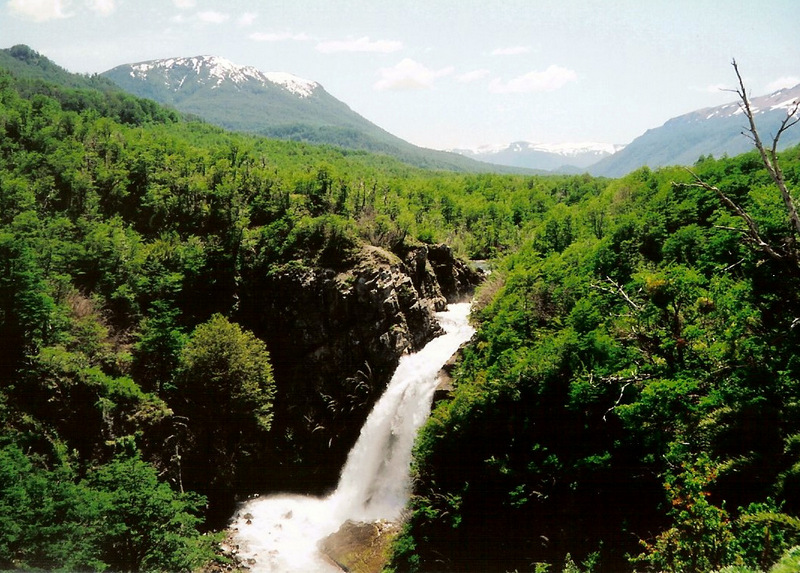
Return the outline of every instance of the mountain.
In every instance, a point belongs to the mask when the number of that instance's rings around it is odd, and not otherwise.
[[[257,131],[271,135],[299,125],[348,129],[374,127],[324,90],[320,84],[286,73],[264,73],[252,67],[238,66],[223,58],[212,56],[200,56],[188,58],[174,58],[122,65],[101,74],[113,81],[126,91],[170,105],[182,111],[194,114],[228,129],[240,131]]]
[[[113,92],[124,93],[118,86],[108,79],[95,75],[91,76],[72,73],[54,63],[46,57],[40,54],[26,45],[16,45],[9,48],[0,50],[0,68],[4,68],[15,76],[34,82],[48,82],[71,88],[98,89],[107,92]]]
[[[734,156],[754,149],[751,140],[741,133],[747,128],[747,120],[737,102],[702,109],[670,119],[663,126],[649,130],[618,152],[600,161],[588,169],[594,175],[618,177],[645,165],[653,168],[668,165],[692,165],[702,156],[713,155],[718,157],[724,155]],[[800,84],[792,88],[779,90],[769,95],[751,98],[751,105],[759,132],[763,140],[771,145],[771,140],[785,117],[789,106],[800,98]],[[779,144],[781,149],[800,143],[800,128],[786,131]]]
[[[39,94],[56,100],[64,111],[79,112],[93,110],[100,115],[128,125],[139,125],[151,122],[172,122],[182,121],[179,113],[152,100],[138,97],[124,91],[110,80],[95,74],[91,75],[71,73],[29,47],[24,45],[17,45],[7,49],[0,49],[0,72],[10,74],[14,88],[21,96],[30,99]]]
[[[518,141],[507,145],[491,146],[483,146],[474,150],[466,149],[452,149],[451,151],[477,160],[500,165],[566,173],[579,172],[622,149],[623,145],[588,142],[582,143],[546,144]]]
[[[335,145],[343,148],[390,154],[420,167],[468,171],[522,171],[518,169],[502,169],[472,161],[456,154],[417,147],[387,132],[356,113],[345,104],[328,93],[319,83],[284,72],[263,72],[253,67],[236,65],[227,59],[215,56],[197,56],[164,59],[121,65],[101,74],[128,92],[169,105],[180,111],[193,114],[209,122],[232,130],[250,132],[271,137]]]

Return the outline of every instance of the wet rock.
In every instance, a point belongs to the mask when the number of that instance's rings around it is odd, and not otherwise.
[[[401,356],[419,349],[441,332],[434,313],[445,308],[447,303],[466,299],[481,279],[481,275],[454,257],[450,249],[443,245],[408,249],[399,256],[375,246],[365,246],[349,267],[335,270],[309,267],[293,263],[247,281],[249,290],[242,295],[239,320],[267,343],[274,370],[276,387],[274,428],[279,428],[284,438],[271,446],[274,450],[272,463],[281,465],[282,482],[259,483],[256,489],[272,488],[320,493],[335,485],[339,471],[367,415],[385,387]]]
[[[382,521],[370,523],[347,521],[338,531],[325,539],[320,544],[320,551],[344,571],[355,573],[379,573],[388,562],[390,547],[391,543],[400,531],[400,526],[395,523]]]

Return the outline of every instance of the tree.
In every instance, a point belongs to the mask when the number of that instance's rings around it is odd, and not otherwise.
[[[675,525],[659,535],[653,544],[644,543],[646,552],[638,557],[639,561],[652,564],[659,571],[671,572],[716,570],[733,561],[732,550],[733,536],[729,516],[723,508],[716,507],[708,501],[708,487],[716,476],[716,470],[707,459],[701,457],[695,465],[684,464],[680,474],[667,476],[665,487],[669,495],[672,508],[669,512]]]
[[[237,426],[247,422],[263,430],[269,430],[272,416],[273,380],[272,370],[266,345],[249,331],[244,331],[219,313],[195,329],[181,355],[181,369],[178,382],[179,390],[204,421],[214,424],[222,423]]]
[[[86,482],[105,502],[104,516],[106,525],[101,538],[104,560],[115,570],[133,571],[142,570],[164,570],[168,571],[193,570],[209,561],[213,556],[212,538],[199,535],[197,528],[203,520],[198,516],[206,499],[192,493],[177,493],[167,484],[159,481],[155,469],[135,455],[119,457],[93,472]]]
[[[800,232],[800,217],[780,166],[777,152],[779,141],[784,132],[800,122],[800,100],[795,101],[789,108],[787,114],[774,136],[770,147],[765,146],[757,128],[753,110],[741,75],[737,63],[733,59],[732,64],[736,74],[739,87],[735,90],[740,100],[739,107],[748,121],[748,127],[742,133],[752,141],[767,172],[779,190],[789,221],[788,234],[777,243],[766,240],[757,223],[749,213],[719,188],[704,181],[690,170],[696,181],[693,185],[713,191],[746,225],[747,229],[734,229],[743,233],[746,240],[771,259],[788,262],[796,272],[800,267],[800,251],[797,246],[797,236]]]
[[[151,315],[143,320],[136,345],[132,365],[135,379],[147,391],[154,391],[159,393],[165,385],[171,382],[173,374],[178,365],[180,352],[186,340],[186,336],[177,324],[178,311],[170,307],[168,303],[162,300],[158,300],[153,303]]]
[[[4,569],[70,570],[93,571],[185,571],[194,570],[214,558],[213,536],[202,536],[197,529],[201,522],[200,511],[205,501],[200,495],[176,492],[158,478],[156,469],[143,461],[136,455],[124,455],[91,471],[88,477],[79,481],[70,464],[61,461],[52,469],[43,468],[44,460],[26,455],[18,446],[13,444],[0,447],[0,566]]]
[[[176,379],[177,402],[174,407],[177,414],[187,417],[192,442],[187,448],[184,480],[193,488],[215,492],[221,499],[211,498],[212,503],[232,498],[238,472],[245,472],[247,467],[264,447],[266,433],[271,427],[274,382],[269,355],[264,342],[221,315],[216,313],[206,322],[198,326],[191,335],[180,356],[180,367]]]
[[[0,340],[2,344],[0,350],[0,383],[8,383],[11,379],[14,371],[18,368],[25,353],[32,351],[46,338],[50,325],[50,318],[56,308],[32,251],[25,242],[16,238],[10,233],[0,232]]]

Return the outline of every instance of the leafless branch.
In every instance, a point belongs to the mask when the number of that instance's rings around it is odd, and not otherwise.
[[[791,224],[794,232],[800,234],[800,218],[793,200],[786,186],[783,174],[778,163],[777,148],[779,139],[784,132],[797,123],[800,119],[797,115],[800,102],[795,103],[787,115],[773,140],[772,147],[768,151],[764,146],[759,136],[749,99],[747,95],[743,80],[735,60],[733,60],[732,65],[736,73],[739,85],[737,92],[741,101],[740,106],[748,120],[751,137],[766,169],[779,189],[790,219]]]
[[[744,234],[747,234],[748,230],[738,227],[734,227],[719,225],[714,225],[714,229],[727,230],[737,232]]]
[[[800,121],[800,116],[798,112],[800,108],[800,100],[796,100],[792,105],[782,123],[774,139],[771,151],[771,155],[776,158],[777,154],[777,147],[779,139],[784,132],[795,125]]]
[[[776,250],[761,237],[758,227],[754,220],[749,215],[749,214],[717,187],[709,184],[704,181],[695,173],[690,169],[686,169],[696,181],[692,184],[683,184],[683,186],[702,188],[714,192],[726,206],[736,213],[736,215],[744,221],[748,230],[734,228],[730,229],[745,233],[749,240],[757,246],[762,251],[770,257],[776,260],[780,260],[784,259],[784,255]]]
[[[608,414],[614,410],[621,402],[623,398],[626,389],[630,383],[628,382],[621,387],[620,394],[615,403],[615,404],[606,411],[603,416],[603,421],[607,421],[606,419]]]
[[[736,262],[729,265],[723,269],[723,272],[727,272],[740,265],[744,262],[745,259],[741,259]]]
[[[595,284],[591,287],[605,292],[616,293],[620,294],[629,305],[635,310],[640,310],[640,308],[627,294],[624,290],[621,285],[606,275],[606,281],[614,287],[613,290],[603,286]]]

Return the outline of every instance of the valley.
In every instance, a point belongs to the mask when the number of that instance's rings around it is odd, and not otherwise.
[[[0,52],[0,567],[9,570],[155,571],[306,570],[323,561],[322,569],[397,572],[520,571],[585,573],[679,571],[775,573],[797,569],[800,543],[800,332],[800,255],[794,209],[800,175],[794,90],[751,100],[768,149],[728,154],[689,134],[693,128],[726,145],[711,121],[742,124],[733,107],[719,107],[672,120],[621,149],[583,145],[584,153],[608,155],[576,173],[533,173],[522,164],[499,168],[451,153],[422,150],[381,131],[312,81],[245,68],[215,57],[151,60],[91,76],[72,74],[25,45]],[[304,552],[272,543],[308,515],[318,513],[319,534]],[[578,151],[518,142],[500,154],[546,153],[567,160]],[[683,140],[681,157],[636,149],[672,150],[671,137]]]

